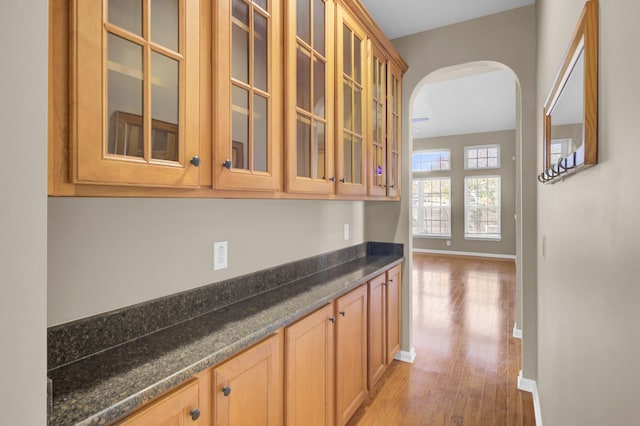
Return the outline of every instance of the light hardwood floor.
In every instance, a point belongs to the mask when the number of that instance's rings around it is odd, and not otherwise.
[[[394,361],[383,378],[347,425],[355,425],[496,425],[523,426],[536,425],[531,394],[517,390],[517,378],[520,367],[521,341],[512,337],[515,311],[515,264],[511,261],[491,260],[416,254],[413,259],[413,340],[417,355],[413,364]]]

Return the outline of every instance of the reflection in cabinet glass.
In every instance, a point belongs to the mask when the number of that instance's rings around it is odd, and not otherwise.
[[[387,144],[386,124],[387,106],[387,63],[386,59],[379,49],[370,41],[370,72],[371,95],[369,130],[370,134],[369,138],[370,142],[370,158],[368,163],[369,189],[369,195],[378,196],[387,196],[387,154],[386,150]]]
[[[277,48],[280,36],[279,14],[280,2],[276,0],[225,0],[219,4],[216,41],[219,58],[229,57],[230,61],[220,60],[215,68],[214,77],[217,81],[217,90],[213,97],[220,106],[214,121],[215,142],[214,185],[220,189],[280,190],[279,174],[280,156],[277,113],[279,102],[279,85],[277,76],[279,59]]]
[[[337,136],[338,148],[337,162],[338,188],[338,193],[345,194],[366,194],[365,177],[365,166],[364,131],[365,105],[363,101],[364,87],[365,42],[366,38],[364,30],[340,7],[338,13],[338,19],[339,25],[337,45],[342,49],[338,57],[338,67],[336,75],[338,79],[337,126],[339,132]]]
[[[332,52],[333,40],[331,36],[333,32],[333,0],[287,0],[287,26],[292,31],[286,41],[286,61],[287,81],[286,100],[287,162],[287,190],[294,192],[308,192],[329,193],[333,192],[333,128],[332,124],[333,108],[333,56]]]
[[[156,186],[196,186],[198,182],[198,169],[188,161],[198,155],[197,120],[197,80],[187,83],[185,75],[198,70],[198,0],[134,1],[108,0],[105,7],[99,2],[84,2],[76,0],[73,7],[72,58],[71,74],[75,90],[71,97],[71,133],[72,145],[71,177],[73,182],[122,184]],[[106,54],[102,53],[101,46],[105,46]]]

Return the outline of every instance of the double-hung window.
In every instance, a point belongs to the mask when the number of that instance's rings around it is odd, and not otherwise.
[[[441,178],[433,178],[413,179],[412,215],[413,223],[413,234],[418,236],[441,237],[451,237],[451,181],[449,177],[443,177]]]
[[[501,180],[500,176],[469,176],[465,178],[465,239],[474,239],[499,240],[501,237]]]

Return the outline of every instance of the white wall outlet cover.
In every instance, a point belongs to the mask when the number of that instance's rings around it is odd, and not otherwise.
[[[220,242],[214,242],[213,251],[213,267],[214,271],[228,268],[228,241],[222,241]]]
[[[343,231],[343,236],[345,241],[349,240],[350,236],[349,228],[349,224],[344,224]]]

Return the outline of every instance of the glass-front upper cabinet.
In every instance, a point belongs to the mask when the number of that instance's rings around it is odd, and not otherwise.
[[[366,195],[366,151],[364,140],[367,111],[365,100],[366,50],[366,34],[360,25],[347,13],[339,6],[337,15],[336,44],[338,49],[337,58],[336,136],[337,162],[336,160],[337,194]]]
[[[285,42],[285,74],[286,78],[285,99],[285,124],[287,157],[286,172],[286,190],[290,192],[315,193],[329,194],[334,192],[334,135],[333,131],[334,97],[333,83],[334,67],[334,0],[286,0],[286,20],[287,36]]]
[[[385,56],[375,44],[369,41],[369,69],[370,101],[369,135],[368,139],[370,143],[368,169],[369,195],[376,196],[387,196],[387,135],[386,131],[387,115],[387,61]]]
[[[72,60],[71,71],[71,181],[77,183],[179,187],[196,187],[199,182],[199,128],[198,116],[199,62],[199,0],[110,0],[96,1],[74,0],[71,11],[72,32],[71,37]]]
[[[278,48],[281,44],[281,0],[221,0],[218,4],[213,34],[214,40],[214,53],[213,76],[216,82],[213,95],[214,105],[214,118],[212,123],[214,142],[214,156],[213,171],[214,187],[219,189],[258,190],[278,191],[281,187],[281,158],[282,154],[281,97],[281,54]]]
[[[402,72],[397,65],[390,63],[388,69],[388,89],[387,121],[388,125],[387,134],[387,197],[394,198],[399,198],[401,191],[401,149],[402,131],[401,127],[402,87]]]

